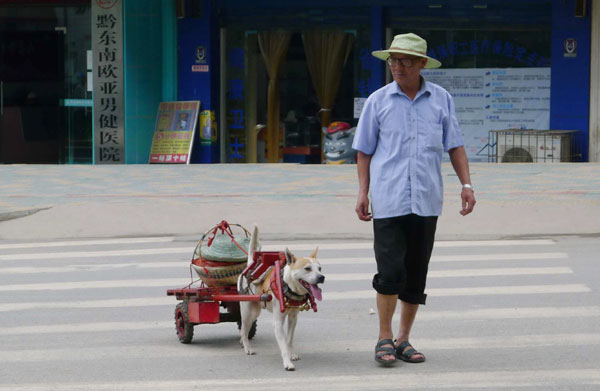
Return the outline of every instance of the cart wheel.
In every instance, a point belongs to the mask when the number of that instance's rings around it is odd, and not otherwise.
[[[184,344],[187,344],[191,342],[193,337],[193,331],[194,325],[189,322],[188,311],[188,307],[187,302],[182,302],[176,305],[175,312],[175,321],[176,331],[179,341]]]
[[[257,320],[255,320],[250,328],[248,338],[251,339],[255,336],[257,328]],[[239,321],[237,322],[238,326],[238,330],[242,329],[241,328],[241,321]]]

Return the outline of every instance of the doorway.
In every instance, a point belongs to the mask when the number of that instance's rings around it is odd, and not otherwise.
[[[226,89],[224,111],[239,113],[238,117],[227,116],[224,128],[228,131],[229,144],[236,150],[229,149],[227,161],[255,163],[277,162],[322,163],[323,128],[324,122],[342,121],[353,124],[353,98],[357,80],[355,67],[357,54],[354,48],[354,32],[347,32],[341,29],[321,30],[283,30],[245,31],[231,29],[226,36],[226,46],[230,56],[226,64]],[[323,66],[322,62],[313,61],[314,70],[318,75],[316,84],[310,69],[309,58],[304,38],[307,34],[321,38],[316,40],[320,45],[311,44],[322,50],[312,50],[313,60],[326,56],[322,53],[335,39],[330,36],[338,34],[339,46],[345,48],[339,54],[340,60],[334,55],[330,56],[328,66]],[[330,83],[334,74],[339,74],[341,84]],[[234,122],[236,118],[245,120],[245,127]],[[272,84],[276,85],[274,95],[269,92]],[[270,133],[268,124],[271,120],[275,124]],[[238,62],[230,53],[240,53]],[[238,150],[238,146],[244,146],[245,150]],[[322,95],[317,92],[317,87],[321,89]],[[265,47],[261,48],[261,38]],[[325,114],[329,119],[323,121]],[[253,99],[244,99],[247,95]]]
[[[88,50],[91,46],[91,21],[89,1],[82,1],[81,5],[52,6],[41,4],[15,5],[9,2],[0,1],[0,163],[43,163],[48,164],[90,162],[92,150],[91,139],[92,132],[91,93],[88,89]]]

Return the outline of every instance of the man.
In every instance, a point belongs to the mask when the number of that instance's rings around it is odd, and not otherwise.
[[[471,184],[467,158],[452,99],[449,93],[439,86],[424,80],[420,73],[422,68],[438,68],[442,63],[426,55],[427,42],[413,33],[396,35],[389,49],[372,52],[375,57],[387,61],[394,81],[373,93],[366,101],[358,124],[353,146],[357,151],[357,163],[359,183],[359,192],[355,211],[361,221],[373,221],[374,233],[374,247],[378,271],[373,280],[373,286],[377,293],[377,304],[379,319],[379,336],[375,351],[375,360],[385,366],[395,365],[397,359],[414,363],[425,361],[425,356],[413,348],[409,341],[410,332],[420,304],[425,304],[426,297],[424,293],[429,260],[433,247],[437,218],[441,214],[443,197],[441,168],[442,150],[448,152],[453,167],[463,187],[461,194],[463,216],[471,213],[475,204],[475,198]],[[398,298],[401,302],[401,315],[399,331],[393,342],[392,320]],[[372,215],[368,213],[370,200]]]

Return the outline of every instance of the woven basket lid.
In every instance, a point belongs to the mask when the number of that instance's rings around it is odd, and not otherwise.
[[[208,246],[208,241],[203,241],[201,248],[201,253],[202,257],[210,261],[231,262],[243,262],[247,261],[247,254],[242,251],[232,240],[230,236],[222,233],[216,235],[210,246]],[[249,245],[250,239],[249,237],[240,238],[235,236],[235,241],[243,248],[247,251]]]

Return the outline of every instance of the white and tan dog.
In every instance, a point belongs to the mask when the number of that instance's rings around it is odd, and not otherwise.
[[[288,372],[296,369],[292,362],[300,359],[294,351],[293,344],[294,333],[297,321],[297,316],[300,311],[300,306],[294,305],[286,306],[285,312],[281,312],[279,300],[271,288],[271,279],[274,268],[259,280],[250,283],[242,274],[238,280],[238,293],[243,294],[255,294],[270,293],[273,297],[272,301],[266,304],[266,308],[273,313],[273,324],[275,336],[280,349],[284,367]],[[309,258],[296,258],[286,247],[286,264],[282,271],[282,280],[284,296],[290,298],[283,301],[300,302],[303,297],[306,301],[311,295],[313,300],[322,300],[321,290],[317,285],[324,282],[325,278],[321,271],[321,266],[316,259],[318,247]],[[240,331],[242,344],[246,354],[252,355],[256,352],[251,348],[248,336],[251,326],[261,313],[261,307],[265,304],[257,302],[240,302],[241,318],[241,326]],[[254,226],[248,250],[248,262],[251,263],[253,254],[257,249],[258,243],[258,228]],[[287,317],[287,330],[284,332],[284,323]]]

